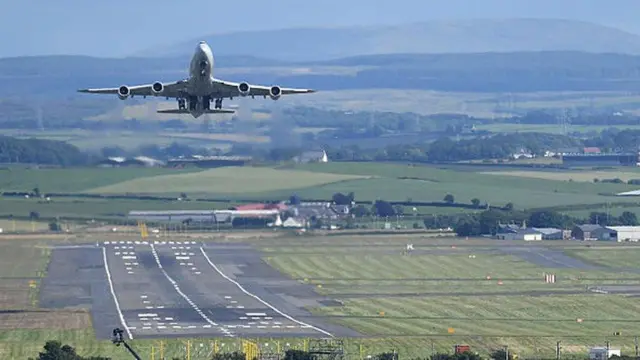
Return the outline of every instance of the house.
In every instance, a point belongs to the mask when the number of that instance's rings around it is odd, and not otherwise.
[[[542,233],[529,228],[530,229],[520,229],[516,232],[497,234],[496,237],[502,240],[509,240],[532,241],[542,241]]]
[[[300,163],[328,163],[328,158],[326,153],[323,149],[318,151],[305,151],[300,155],[293,158],[293,161]]]
[[[304,228],[306,225],[305,219],[290,217],[289,218],[285,220],[282,224],[283,227],[288,228]]]
[[[539,231],[542,235],[542,240],[567,240],[571,238],[571,231],[554,228],[531,228],[535,231]]]
[[[586,224],[580,225],[574,227],[571,233],[572,238],[579,240],[587,241],[602,240],[610,240],[615,239],[615,232],[604,227],[600,225],[592,224]]]
[[[610,226],[605,228],[608,229],[612,235],[613,239],[619,242],[636,242],[640,241],[640,226]]]

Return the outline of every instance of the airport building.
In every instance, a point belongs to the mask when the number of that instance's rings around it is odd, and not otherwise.
[[[640,241],[640,226],[608,226],[607,228],[614,237],[616,241],[621,242],[636,242]]]

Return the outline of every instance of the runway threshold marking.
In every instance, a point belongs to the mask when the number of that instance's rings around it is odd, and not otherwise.
[[[224,278],[234,284],[244,293],[249,296],[254,298],[280,315],[297,324],[308,327],[324,334],[331,337],[335,337],[331,333],[319,328],[305,323],[295,319],[289,315],[284,313],[262,299],[246,290],[243,286],[236,281],[232,279],[225,274],[214,264],[206,253],[203,247],[199,247],[201,252],[210,266]]]
[[[221,326],[213,321],[207,316],[204,313],[187,295],[182,292],[179,286],[176,281],[172,279],[164,269],[160,261],[160,259],[156,250],[154,244],[150,244],[151,250],[154,257],[159,268],[166,278],[171,283],[178,294],[182,296],[201,317],[208,323],[213,326],[215,326],[227,336],[233,336],[227,329]]]
[[[106,249],[105,247],[102,247],[104,266],[112,297],[113,297],[117,312],[122,325],[127,333],[130,339],[133,339],[131,332],[125,320],[120,307],[119,302],[116,295],[113,284],[107,258]]]

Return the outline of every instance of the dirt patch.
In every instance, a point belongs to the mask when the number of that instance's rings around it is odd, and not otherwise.
[[[85,329],[91,326],[91,318],[89,313],[77,311],[72,312],[64,311],[27,311],[25,312],[14,312],[6,313],[0,312],[0,330],[27,329],[53,329],[66,330]]]
[[[0,279],[0,309],[4,310],[9,309],[27,309],[32,307],[31,296],[32,291],[36,290],[29,287],[29,280],[5,279]]]

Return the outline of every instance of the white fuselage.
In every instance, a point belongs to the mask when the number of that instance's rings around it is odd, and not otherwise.
[[[200,42],[196,48],[190,64],[189,75],[188,94],[192,96],[209,96],[215,93],[212,80],[214,63],[214,58],[211,48],[204,42]]]

